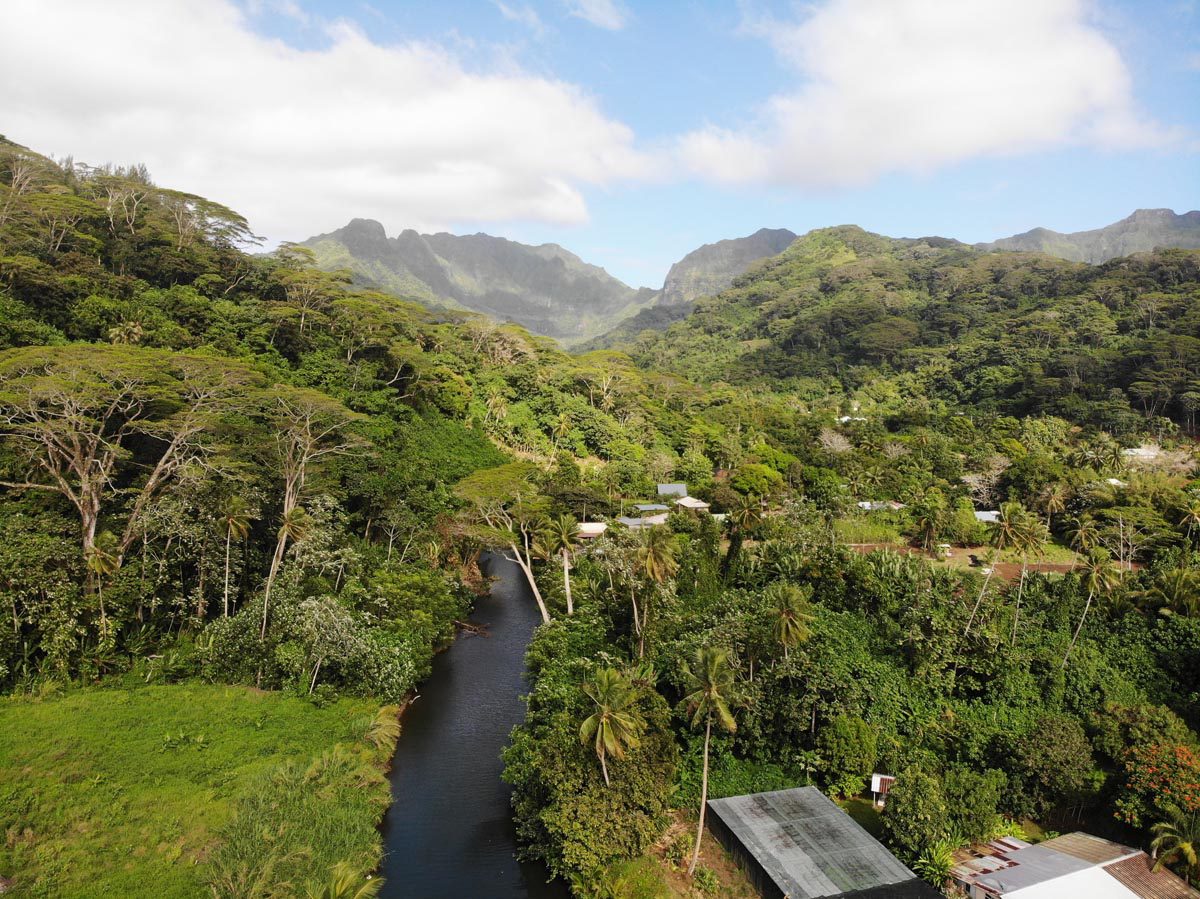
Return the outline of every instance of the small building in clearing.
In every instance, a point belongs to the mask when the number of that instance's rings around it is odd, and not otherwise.
[[[1000,514],[999,510],[978,510],[973,513],[976,520],[982,523],[998,523]]]
[[[676,505],[682,508],[693,511],[706,511],[710,508],[710,504],[698,499],[687,495],[676,500]]]
[[[657,493],[659,497],[684,497],[688,496],[688,488],[686,484],[682,483],[670,483],[666,484],[657,484]]]
[[[608,528],[607,522],[581,522],[578,526],[578,537],[582,539],[593,539],[602,536]]]
[[[840,897],[859,899],[938,899],[939,893],[920,879],[815,786],[709,800],[711,831],[740,864],[764,899],[834,899]]]

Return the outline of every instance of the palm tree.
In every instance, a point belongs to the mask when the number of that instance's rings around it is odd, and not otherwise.
[[[570,575],[570,559],[578,544],[579,530],[577,519],[568,514],[563,514],[548,521],[542,531],[543,550],[548,557],[560,556],[563,570],[563,575],[568,615],[573,614],[573,599]]]
[[[109,631],[103,592],[104,581],[119,570],[121,562],[115,538],[111,533],[106,531],[99,535],[85,557],[86,569],[95,586],[98,597],[102,641],[108,641]]]
[[[234,535],[241,541],[246,539],[249,533],[250,519],[244,505],[239,499],[234,498],[226,507],[221,516],[220,521],[225,526],[225,548],[223,613],[224,617],[228,617],[230,606],[229,602],[231,559],[231,545]]]
[[[752,496],[740,497],[738,504],[728,512],[730,528],[730,545],[721,566],[722,577],[727,577],[740,550],[746,534],[754,530],[762,520],[762,499]]]
[[[1045,486],[1039,494],[1039,498],[1042,508],[1046,515],[1046,528],[1050,528],[1054,515],[1060,514],[1065,511],[1066,503],[1069,496],[1069,489],[1064,483],[1057,481]]]
[[[807,640],[810,635],[809,623],[814,619],[809,604],[812,592],[811,586],[802,588],[792,584],[776,582],[766,589],[765,596],[771,604],[774,637],[783,646],[785,661],[787,660],[789,649]]]
[[[1200,498],[1190,496],[1187,505],[1181,510],[1180,515],[1179,524],[1186,527],[1186,539],[1189,546],[1192,546],[1192,539],[1194,530],[1200,523]]]
[[[636,706],[636,691],[620,671],[613,668],[605,668],[598,672],[593,682],[582,685],[582,691],[595,703],[596,709],[580,726],[580,740],[585,745],[592,742],[601,766],[606,787],[610,785],[606,759],[610,756],[619,760],[624,758],[627,750],[637,748],[646,723]]]
[[[268,618],[269,601],[272,588],[277,575],[289,540],[295,543],[306,539],[309,531],[308,517],[302,508],[296,507],[285,516],[277,535],[277,543],[264,591],[264,605],[260,639],[265,640]]]
[[[1200,613],[1200,572],[1188,566],[1186,558],[1174,568],[1160,575],[1150,587],[1137,592],[1136,597],[1160,609],[1165,609],[1191,617]]]
[[[703,753],[702,783],[697,834],[688,871],[689,876],[693,874],[697,865],[704,828],[707,798],[710,740],[714,721],[728,732],[736,731],[736,722],[728,705],[734,678],[726,650],[711,647],[701,647],[697,652],[693,666],[684,665],[683,672],[690,693],[684,698],[694,728],[703,722],[705,727],[705,737]]]
[[[644,540],[636,551],[637,567],[646,580],[658,586],[663,585],[675,575],[678,569],[678,546],[669,528],[659,526],[651,528],[647,531]],[[644,595],[640,622],[639,643],[639,658],[644,657],[645,641],[645,633],[647,628],[649,607],[649,596],[652,590],[647,590]]]
[[[1013,543],[1017,536],[1024,509],[1019,502],[1008,502],[1001,505],[997,521],[991,526],[990,543],[996,553],[989,563],[980,592],[964,630],[964,637],[968,634],[985,595],[991,578],[994,573],[1001,552]]]
[[[557,417],[552,427],[552,432],[554,439],[554,451],[557,452],[561,441],[569,434],[572,426],[570,415],[566,411],[562,411]]]
[[[1044,544],[1049,538],[1049,526],[1027,512],[1018,523],[1014,536],[1014,545],[1021,553],[1021,570],[1012,629],[1011,644],[1015,645],[1023,595],[1023,591],[1026,580],[1029,556],[1031,552],[1040,554]]]
[[[1082,614],[1063,659],[1062,668],[1066,668],[1072,651],[1085,622],[1092,603],[1097,593],[1107,593],[1116,587],[1119,582],[1121,572],[1113,563],[1108,552],[1101,549],[1095,549],[1088,556],[1081,582],[1087,586],[1088,594]]]
[[[1167,820],[1154,824],[1151,829],[1155,836],[1151,843],[1151,847],[1156,859],[1153,870],[1158,871],[1169,861],[1174,860],[1182,862],[1185,878],[1190,886],[1192,877],[1200,873],[1200,828],[1196,812],[1185,813],[1176,806],[1167,807]]]

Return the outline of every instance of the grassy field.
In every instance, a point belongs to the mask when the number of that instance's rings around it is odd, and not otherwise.
[[[291,881],[294,896],[314,877],[323,879],[335,861],[350,860],[359,871],[370,870],[380,851],[375,825],[389,799],[381,765],[398,735],[371,728],[378,704],[344,699],[321,708],[295,697],[228,686],[189,684],[123,689],[85,689],[43,699],[0,700],[0,817],[6,832],[0,847],[0,875],[12,881],[11,895],[34,897],[194,897],[218,895],[260,895],[255,880]],[[318,816],[350,825],[337,844],[323,846]],[[308,832],[289,827],[288,817],[299,813]]]

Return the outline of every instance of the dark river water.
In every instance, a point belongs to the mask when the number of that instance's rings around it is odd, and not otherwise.
[[[501,780],[501,753],[512,727],[524,718],[524,652],[540,615],[517,565],[491,555],[485,559],[485,572],[497,577],[492,594],[479,600],[470,621],[486,627],[489,637],[461,634],[449,650],[434,659],[432,674],[402,718],[402,730],[390,775],[393,803],[384,820],[383,899],[510,899],[565,899],[570,895],[562,882],[547,883],[548,873],[543,866],[516,862],[509,787]]]

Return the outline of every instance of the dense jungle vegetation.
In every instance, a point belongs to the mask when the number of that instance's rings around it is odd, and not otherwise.
[[[814,782],[840,798],[858,796],[872,770],[899,775],[880,830],[892,849],[937,883],[951,849],[1002,829],[1077,826],[1147,845],[1151,827],[1200,810],[1200,570],[1194,562],[1200,492],[1193,480],[1200,252],[1166,251],[1092,267],[1023,254],[986,254],[946,242],[892,242],[846,228],[813,233],[660,336],[644,335],[630,351],[570,355],[519,328],[359,289],[293,245],[255,256],[249,223],[217,202],[158,186],[140,166],[90,168],[3,142],[0,146],[0,566],[7,621],[0,631],[4,732],[43,733],[64,716],[84,742],[124,700],[146,706],[127,729],[131,759],[158,743],[164,752],[236,758],[248,710],[202,729],[180,706],[248,701],[255,687],[280,706],[263,720],[290,749],[231,775],[204,811],[177,785],[163,801],[198,818],[194,834],[150,834],[198,869],[187,883],[220,896],[335,895],[333,881],[370,889],[386,789],[379,772],[397,736],[394,709],[423,677],[484,584],[474,561],[481,547],[503,547],[524,569],[546,621],[529,649],[530,713],[506,754],[517,822],[527,850],[585,895],[654,895],[722,889],[709,848],[699,864],[691,814],[709,797]],[[99,895],[131,880],[99,843],[88,858],[60,855],[78,772],[26,769],[31,747],[0,740],[8,839],[0,867],[19,895],[54,895],[84,863]],[[726,518],[673,512],[666,526],[583,541],[577,523],[612,516],[676,480]],[[313,845],[287,828],[289,815],[348,823],[345,842]],[[266,826],[291,834],[274,842],[248,837]]]

